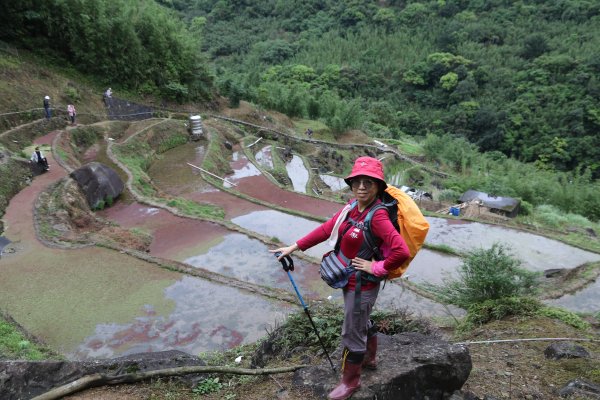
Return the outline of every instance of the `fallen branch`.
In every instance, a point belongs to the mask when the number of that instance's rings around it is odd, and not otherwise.
[[[260,137],[256,140],[256,141],[245,147],[249,148],[253,146],[261,140],[264,138]]]
[[[238,185],[234,183],[229,181],[224,178],[218,176],[204,169],[194,165],[190,163],[187,163],[188,165],[201,171],[219,179],[220,179],[226,183],[227,183],[233,186],[237,186]]]
[[[112,375],[101,373],[97,373],[84,376],[72,382],[53,389],[32,399],[33,400],[52,400],[59,399],[63,397],[91,387],[127,383],[132,383],[153,378],[159,378],[197,373],[221,373],[241,375],[267,375],[291,372],[306,367],[306,365],[299,365],[295,366],[267,369],[256,369],[236,368],[217,366],[192,366],[171,368],[159,370],[116,375]]]

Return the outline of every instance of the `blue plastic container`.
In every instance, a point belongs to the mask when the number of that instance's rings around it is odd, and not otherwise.
[[[450,207],[450,214],[454,216],[459,216],[460,214],[460,209],[457,207]]]

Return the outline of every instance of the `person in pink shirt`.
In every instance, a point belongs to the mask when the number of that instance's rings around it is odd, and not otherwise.
[[[342,343],[344,350],[341,381],[329,394],[328,398],[336,400],[347,399],[360,387],[360,376],[363,368],[376,369],[377,329],[369,318],[381,286],[378,280],[384,279],[389,271],[394,270],[410,256],[407,244],[393,226],[385,208],[378,209],[373,215],[371,221],[372,234],[377,239],[383,254],[383,260],[374,260],[373,252],[365,243],[362,223],[372,207],[381,202],[381,197],[387,185],[385,181],[382,162],[372,157],[359,157],[355,162],[351,172],[344,180],[350,187],[355,198],[329,220],[291,245],[277,249],[270,252],[281,252],[279,259],[298,250],[305,250],[334,237],[336,256],[345,265],[351,265],[361,276],[357,283],[356,273],[352,274],[343,288],[344,308],[344,320],[342,328]],[[359,307],[361,312],[355,312],[355,307]],[[366,279],[374,276],[381,279]]]
[[[73,104],[69,104],[67,107],[67,111],[71,122],[71,124],[75,125],[76,114],[77,114],[75,106]]]

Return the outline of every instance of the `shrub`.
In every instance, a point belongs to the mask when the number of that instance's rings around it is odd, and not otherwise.
[[[499,320],[508,316],[530,316],[535,314],[542,306],[540,302],[534,299],[526,297],[508,297],[497,299],[489,300],[471,305],[468,309],[468,314],[465,323],[467,326],[483,324],[493,320]]]
[[[519,215],[525,215],[523,216],[531,215],[533,212],[533,205],[530,203],[526,201],[522,200],[520,204],[519,213]]]
[[[426,284],[426,288],[434,293],[443,303],[452,304],[467,310],[475,304],[481,304],[488,300],[497,300],[506,298],[517,297],[530,293],[534,287],[536,274],[520,268],[520,262],[509,254],[506,247],[497,243],[489,249],[479,249],[469,253],[458,270],[458,279],[445,279],[442,285]]]
[[[569,325],[581,330],[585,330],[590,328],[589,323],[585,321],[575,313],[562,309],[553,307],[543,307],[537,312],[541,315],[551,318],[557,319]]]
[[[81,96],[76,88],[72,86],[68,86],[65,90],[64,96],[71,102],[77,102],[81,100]]]
[[[198,383],[196,387],[191,391],[199,394],[208,394],[217,392],[221,390],[222,385],[219,381],[218,377],[214,378],[207,378]]]
[[[451,189],[444,189],[439,193],[438,197],[439,201],[457,202],[461,195],[458,191]]]

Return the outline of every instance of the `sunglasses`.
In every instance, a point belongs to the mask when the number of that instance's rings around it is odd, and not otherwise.
[[[352,189],[357,189],[360,187],[361,183],[363,187],[368,190],[372,188],[376,183],[375,181],[371,179],[367,179],[363,178],[364,179],[354,179],[351,181],[351,185]]]

